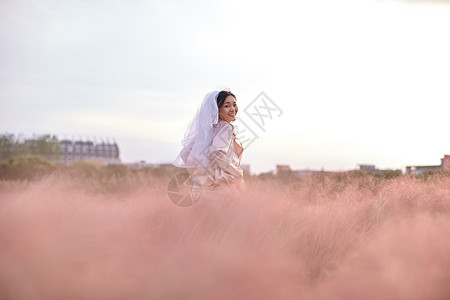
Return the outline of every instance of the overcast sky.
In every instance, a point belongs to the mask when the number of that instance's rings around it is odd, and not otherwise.
[[[450,8],[449,1],[383,0],[248,1],[244,0],[211,1],[69,0],[0,0],[0,132],[22,133],[26,135],[52,133],[59,137],[112,138],[119,144],[122,161],[171,162],[179,152],[186,126],[207,92],[227,88],[235,93],[240,110],[238,116],[258,136],[244,151],[243,162],[249,164],[253,173],[274,169],[276,164],[289,164],[295,169],[343,170],[356,168],[361,163],[374,164],[381,168],[401,168],[413,164],[439,164],[442,156],[450,153],[449,122],[450,84]],[[266,120],[264,129],[259,128],[243,110],[252,110],[252,101],[263,91],[281,111]]]

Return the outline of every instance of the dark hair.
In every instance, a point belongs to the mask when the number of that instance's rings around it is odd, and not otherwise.
[[[222,92],[221,90],[217,96],[217,105],[219,109],[223,106],[224,103],[226,98],[231,95],[232,96],[236,99],[236,96],[232,93],[229,91],[227,91],[223,90]]]

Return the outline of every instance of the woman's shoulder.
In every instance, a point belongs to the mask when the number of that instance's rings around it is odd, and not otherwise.
[[[224,131],[229,132],[233,132],[233,125],[225,121],[219,120],[218,123],[214,124],[215,130],[217,132]]]
[[[229,123],[224,121],[220,121],[216,124],[215,131],[215,132],[213,136],[213,145],[214,145],[220,148],[227,147],[229,144],[233,136],[234,131],[233,130],[233,126]]]
[[[213,125],[216,127],[222,128],[223,127],[227,127],[232,128],[233,126],[232,124],[222,120],[217,120],[219,121],[215,124]]]

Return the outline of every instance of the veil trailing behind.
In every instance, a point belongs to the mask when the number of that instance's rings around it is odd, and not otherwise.
[[[204,97],[203,101],[196,114],[189,124],[186,132],[182,141],[183,148],[172,164],[177,167],[186,168],[196,168],[200,166],[207,168],[209,164],[210,157],[209,152],[209,148],[211,144],[213,136],[213,126],[218,123],[218,114],[217,97],[220,91],[214,91],[209,93]]]

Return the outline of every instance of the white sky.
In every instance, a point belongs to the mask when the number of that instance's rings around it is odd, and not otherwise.
[[[185,128],[207,92],[228,87],[236,94],[241,111],[238,117],[245,118],[243,111],[262,90],[284,111],[280,117],[267,122],[266,132],[257,131],[259,138],[244,151],[243,163],[250,164],[253,172],[273,170],[276,164],[290,164],[293,169],[310,169],[340,170],[356,168],[359,163],[375,164],[381,168],[400,168],[412,164],[439,164],[442,156],[450,153],[448,126],[450,91],[450,1],[384,0],[247,1],[243,0],[207,1],[70,0],[0,0],[0,132],[22,133],[26,135],[50,133],[63,137],[111,137],[119,143],[122,161],[171,162],[179,152]]]

